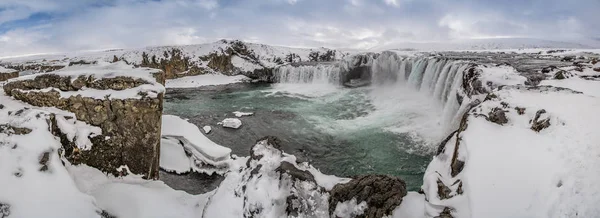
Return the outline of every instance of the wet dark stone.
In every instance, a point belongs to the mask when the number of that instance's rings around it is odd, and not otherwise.
[[[354,198],[356,199],[357,203],[365,201],[367,203],[368,207],[360,217],[378,218],[391,215],[394,209],[401,204],[403,197],[407,194],[405,182],[399,178],[386,175],[363,175],[355,178],[349,182],[344,184],[337,184],[330,192],[329,206],[330,214],[333,213],[338,203],[352,200]]]
[[[224,176],[213,174],[209,175],[204,173],[193,172],[181,174],[171,173],[161,170],[159,173],[160,180],[170,187],[176,190],[180,190],[193,195],[203,194],[216,189],[224,179]]]
[[[491,122],[501,125],[508,123],[508,118],[507,118],[504,110],[500,108],[493,108],[488,114],[488,120]]]
[[[301,181],[312,182],[316,183],[314,177],[310,172],[296,168],[293,164],[284,161],[281,164],[275,171],[283,174],[284,173],[289,175],[294,179],[300,180]]]
[[[5,203],[0,202],[0,218],[7,218],[9,217],[11,213],[10,208],[11,208],[10,205],[9,205]]]

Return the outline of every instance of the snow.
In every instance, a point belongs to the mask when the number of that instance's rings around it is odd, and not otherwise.
[[[470,199],[473,217],[568,217],[577,215],[587,217],[600,213],[599,208],[587,206],[600,204],[600,190],[594,185],[600,178],[596,172],[600,162],[597,158],[600,154],[597,144],[600,138],[592,126],[600,121],[600,117],[595,115],[595,110],[600,104],[598,99],[583,95],[560,93],[529,93],[504,91],[499,96],[510,96],[505,100],[515,105],[527,107],[526,116],[519,116],[514,112],[510,113],[511,127],[503,128],[479,118],[469,122],[469,129],[462,137],[469,155],[464,173]],[[529,121],[538,109],[544,108],[550,114],[552,127],[537,133],[529,129]]]
[[[237,67],[244,71],[249,71],[251,72],[257,69],[262,69],[263,67],[259,65],[243,59],[236,55],[233,55],[231,59],[231,64],[232,62],[233,66]]]
[[[78,190],[66,169],[62,165],[61,161],[56,151],[61,147],[60,143],[49,131],[49,127],[46,118],[49,114],[44,110],[37,109],[14,100],[6,96],[0,90],[0,102],[6,107],[0,110],[0,124],[7,124],[17,127],[31,128],[31,133],[24,135],[8,135],[0,132],[0,194],[0,203],[10,205],[10,217],[63,217],[68,218],[91,217],[100,217],[97,213],[98,209],[92,197]],[[41,170],[40,160],[44,152],[49,152],[46,172]],[[7,111],[16,111],[25,107],[32,108],[24,111],[19,115],[8,115]]]
[[[223,127],[232,128],[236,129],[240,127],[242,124],[241,120],[240,120],[236,118],[226,118],[221,122]]]
[[[318,171],[309,165],[297,165],[295,157],[267,145],[266,141],[260,141],[252,149],[258,160],[248,160],[248,157],[234,159],[231,164],[231,168],[224,180],[211,197],[204,211],[203,217],[237,218],[242,217],[287,217],[285,213],[287,196],[293,194],[307,201],[302,202],[306,212],[299,217],[328,217],[328,194],[319,190],[313,183],[298,180],[294,181],[288,176],[276,173],[276,169],[284,161],[292,164],[300,170]]]
[[[161,181],[144,180],[138,176],[129,176],[118,178],[106,175],[98,170],[85,165],[72,166],[68,164],[67,168],[75,180],[76,187],[93,197],[97,206],[104,209],[108,214],[118,217],[143,218],[155,218],[170,217],[193,218],[202,213],[210,193],[198,195],[191,195],[184,192],[174,190],[166,185]]]
[[[425,201],[425,195],[415,192],[408,192],[406,196],[403,197],[402,202],[399,207],[396,208],[393,213],[392,218],[421,218],[425,217],[425,207],[424,209]]]
[[[10,69],[0,66],[0,74],[5,73],[9,73],[16,72],[16,70],[12,69]]]
[[[233,112],[232,112],[236,117],[249,116],[255,114],[252,112],[245,112],[235,111]]]
[[[60,129],[62,133],[66,134],[68,140],[72,142],[75,141],[75,145],[82,150],[87,150],[91,149],[92,145],[90,138],[102,134],[102,130],[98,127],[92,126],[90,125],[72,118],[68,119],[62,116],[57,116],[56,119],[57,125]]]
[[[173,137],[190,145],[190,147],[194,156],[202,158],[202,161],[214,165],[220,165],[220,162],[228,160],[231,152],[231,149],[224,147],[213,142],[204,135],[197,126],[179,117],[172,115],[162,115],[162,136]]]
[[[101,90],[85,87],[77,91],[62,91],[56,87],[52,87],[36,90],[20,90],[23,92],[58,92],[62,98],[68,98],[74,96],[90,97],[96,99],[140,99],[144,97],[156,98],[161,93],[165,92],[164,86],[156,81],[152,74],[160,72],[160,70],[148,68],[136,68],[123,62],[109,63],[101,62],[93,65],[73,66],[64,68],[60,70],[55,71],[45,74],[54,74],[63,77],[70,77],[73,82],[78,76],[90,76],[97,80],[105,78],[126,77],[130,77],[136,79],[141,79],[148,83],[128,89],[122,90]],[[11,79],[9,81],[31,80],[42,74],[34,74]]]
[[[595,127],[600,121],[600,117],[596,115],[598,106],[600,108],[598,81],[584,80],[577,77],[562,80],[545,80],[540,84],[571,88],[584,94],[573,93],[569,90],[547,90],[543,87],[530,90],[521,85],[508,86],[493,92],[498,98],[485,101],[470,112],[466,130],[460,133],[457,159],[465,162],[464,170],[454,177],[450,175],[450,165],[456,145],[457,136],[453,136],[446,145],[444,151],[433,159],[425,172],[423,189],[427,196],[425,212],[428,216],[437,216],[444,207],[451,207],[453,217],[593,217],[600,213],[600,209],[594,206],[600,203],[600,188],[596,185],[600,178],[596,168],[600,165],[600,150],[597,145],[600,139]],[[510,105],[504,109],[509,122],[503,125],[492,123],[479,114],[487,115],[494,107],[503,108],[503,103]],[[537,132],[531,129],[531,121],[541,108],[548,112],[542,115],[541,119],[550,118],[550,127]],[[502,76],[495,78],[484,69],[483,80],[496,81],[496,85],[502,85],[502,78],[507,78],[504,82],[515,85],[517,80]],[[451,199],[441,199],[438,195],[438,181],[449,187]],[[514,107],[526,107],[525,114],[519,115]],[[461,183],[463,194],[457,192]],[[503,71],[498,68],[493,71]]]
[[[204,126],[203,129],[205,133],[205,134],[209,134],[211,132],[212,128],[211,126]]]
[[[350,218],[358,216],[363,214],[365,209],[367,209],[367,205],[365,201],[361,202],[362,203],[357,203],[357,201],[354,197],[352,200],[338,203],[334,211],[334,215],[337,217],[346,218]]]
[[[191,76],[174,79],[166,81],[166,88],[193,88],[205,86],[218,85],[224,85],[228,84],[239,83],[249,80],[249,78],[245,76],[241,75],[233,76],[229,76],[218,74],[205,74],[203,75]]]
[[[186,173],[191,171],[192,167],[192,163],[190,159],[186,154],[183,145],[179,144],[179,141],[174,139],[168,139],[161,139],[160,156],[160,168],[168,172],[182,173]]]
[[[484,84],[489,81],[493,83],[493,84],[512,85],[524,84],[527,79],[519,74],[513,67],[509,66],[500,66],[494,67],[487,65],[482,65],[478,68],[482,70],[482,74],[480,78]]]
[[[561,80],[545,80],[540,83],[540,85],[551,85],[549,86],[568,88],[573,90],[582,92],[587,95],[590,95],[596,97],[600,97],[600,81],[595,81],[587,80],[576,77],[571,77],[573,78],[569,78]]]

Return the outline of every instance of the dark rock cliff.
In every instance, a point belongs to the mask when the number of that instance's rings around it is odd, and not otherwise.
[[[3,87],[6,94],[31,105],[43,107],[53,107],[74,113],[77,119],[102,129],[102,135],[95,136],[90,139],[93,144],[92,148],[88,150],[79,149],[74,142],[69,141],[61,131],[54,116],[49,117],[52,125],[52,133],[60,138],[66,159],[75,164],[86,164],[116,176],[123,175],[123,171],[116,170],[122,166],[127,166],[132,173],[143,175],[149,179],[158,179],[161,125],[161,120],[163,104],[163,93],[157,93],[156,97],[149,97],[147,93],[138,93],[142,98],[111,99],[107,97],[100,99],[78,95],[63,98],[58,90],[44,91],[39,90],[52,87],[64,91],[76,91],[86,88],[101,90],[123,90],[133,88],[149,82],[131,77],[120,77],[96,79],[91,76],[80,76],[73,81],[71,77],[58,74],[44,74],[31,79],[14,81],[7,84]],[[164,83],[163,72],[154,74],[159,83]]]

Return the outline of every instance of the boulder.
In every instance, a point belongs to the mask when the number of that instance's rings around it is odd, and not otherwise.
[[[407,193],[405,182],[399,178],[387,175],[363,175],[355,178],[348,183],[335,185],[330,192],[329,207],[330,214],[332,214],[339,203],[351,201],[351,200],[355,199],[356,203],[366,202],[367,206],[363,214],[357,217],[361,217],[378,218],[391,215],[394,209],[401,204],[403,198]]]
[[[561,79],[566,79],[572,77],[572,74],[564,70],[559,70],[561,71],[556,72],[553,77],[554,79],[563,80]]]
[[[496,107],[498,108],[493,108],[488,114],[488,120],[491,122],[501,125],[508,123],[508,118],[507,118],[504,110],[500,108]]]
[[[532,124],[531,129],[537,132],[541,131],[543,129],[547,128],[551,125],[550,122],[550,118],[542,119],[540,119],[541,115],[547,112],[543,109],[537,111],[535,117],[532,121]]]

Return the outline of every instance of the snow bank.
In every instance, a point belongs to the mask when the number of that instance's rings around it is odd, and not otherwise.
[[[16,71],[17,70],[11,69],[10,69],[0,66],[0,74],[5,73],[12,73]]]
[[[104,90],[86,87],[82,87],[76,91],[63,91],[56,87],[49,87],[41,89],[23,90],[15,89],[25,93],[32,92],[58,92],[62,98],[67,98],[75,96],[88,97],[96,99],[140,99],[144,97],[156,98],[160,93],[164,93],[165,89],[164,86],[156,81],[154,74],[159,73],[160,70],[148,68],[136,68],[123,62],[109,63],[101,62],[97,64],[79,66],[77,65],[68,67],[48,73],[23,76],[9,80],[9,82],[28,80],[32,80],[41,75],[57,75],[63,77],[69,77],[73,83],[79,77],[93,78],[94,81],[119,77],[126,77],[143,80],[146,84],[142,84],[138,86],[121,90],[116,90],[108,89]]]
[[[161,138],[160,159],[160,168],[164,170],[169,172],[182,173],[186,173],[192,171],[192,162],[190,158],[186,154],[183,145],[181,145],[179,140],[174,139],[170,138]]]
[[[38,109],[25,109],[25,107],[32,107],[5,96],[0,90],[0,102],[4,107],[0,111],[0,204],[7,205],[10,213],[9,217],[63,217],[67,218],[98,217],[100,209],[96,206],[92,197],[78,190],[62,163],[57,151],[62,146],[55,136],[51,134],[49,125],[46,121],[49,115],[47,111]],[[26,128],[31,131],[25,134],[5,130],[6,125],[16,128]],[[10,116],[7,111],[12,111]]]
[[[328,193],[321,189],[321,185],[310,180],[300,179],[293,173],[284,173],[280,167],[284,162],[301,171],[319,171],[306,164],[296,164],[296,158],[275,148],[266,140],[261,140],[253,147],[251,157],[239,158],[233,161],[225,179],[211,197],[204,211],[204,217],[236,218],[241,217],[288,217],[289,213],[297,213],[299,217],[329,217],[328,206]],[[336,183],[347,182],[349,179],[338,178]],[[321,174],[313,174],[316,180]],[[324,182],[329,179],[320,179]]]
[[[204,74],[206,75],[191,76],[174,79],[166,81],[166,88],[192,88],[205,86],[216,85],[224,85],[228,84],[239,83],[249,80],[249,78],[245,76],[241,75],[233,76],[229,76],[218,74]]]
[[[82,164],[78,166],[67,165],[67,169],[75,179],[76,185],[79,189],[95,198],[95,203],[108,214],[117,217],[140,218],[153,218],[172,217],[191,218],[196,217],[201,214],[208,199],[209,193],[198,195],[191,195],[181,191],[177,191],[170,188],[161,181],[153,181],[145,180],[137,176],[128,176],[120,178],[115,178],[111,176],[107,176],[100,171]]]
[[[596,115],[600,102],[598,98],[598,81],[586,80],[576,77],[559,80],[544,80],[540,84],[553,86],[529,87],[516,83],[512,76],[499,78],[484,78],[490,75],[483,73],[482,80],[493,80],[498,85],[509,84],[501,89],[496,89],[484,100],[482,96],[472,96],[484,102],[469,111],[467,116],[462,121],[458,134],[453,133],[439,153],[429,165],[425,173],[423,189],[426,194],[425,213],[429,216],[436,216],[442,213],[450,214],[456,217],[593,217],[600,213],[600,209],[594,206],[600,203],[600,188],[596,185],[600,179],[597,169],[600,164],[600,149],[597,145],[600,139],[596,126],[600,121],[600,117]],[[508,122],[501,124],[493,122],[492,111],[501,110]],[[533,127],[546,120],[551,125],[547,128]],[[574,88],[575,91],[556,87]],[[469,101],[462,101],[465,108]]]
[[[213,165],[221,165],[223,162],[228,160],[231,152],[231,149],[224,147],[213,142],[204,135],[197,126],[176,116],[170,115],[162,115],[162,134],[163,138],[166,137],[174,138],[180,141],[186,145],[194,155],[194,156],[199,158],[206,163]]]

